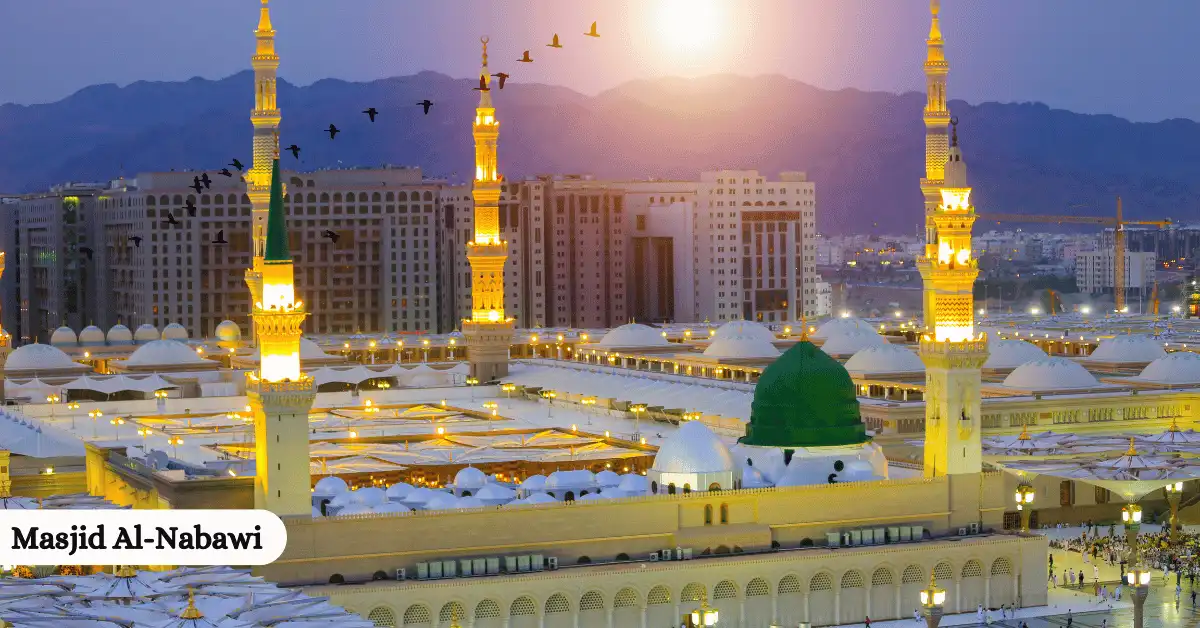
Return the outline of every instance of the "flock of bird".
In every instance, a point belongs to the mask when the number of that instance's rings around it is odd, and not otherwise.
[[[211,187],[212,181],[207,172],[193,178],[193,183],[189,188],[195,190],[197,196]],[[217,173],[231,179],[235,175],[228,167],[233,167],[240,173],[244,171],[245,165],[236,158]],[[167,212],[164,221],[166,227],[178,226],[183,224],[173,213]],[[498,89],[503,90],[510,75],[502,72],[490,75],[498,80]],[[197,212],[194,199],[188,198],[184,209],[189,217],[195,217]],[[435,103],[427,98],[415,104],[423,109],[423,114],[427,116]],[[328,133],[331,140],[335,140],[337,135],[343,131],[332,122],[323,132]],[[367,116],[372,124],[380,113],[375,107],[370,107],[360,112]],[[491,92],[486,77],[481,76],[478,87],[471,88],[475,91]],[[299,159],[302,149],[294,143],[282,150],[290,152],[295,159]],[[340,237],[338,233],[326,229],[321,236],[336,244]],[[224,237],[224,230],[219,230],[216,237],[210,244],[219,245],[229,244]],[[599,38],[598,22],[593,22],[585,36]],[[547,47],[560,49],[564,47],[560,42],[559,35],[555,33]],[[515,60],[521,63],[530,63],[534,62],[529,50],[524,50],[522,58]],[[127,239],[139,248],[144,238],[136,235]],[[81,246],[80,251],[86,253],[91,260],[92,251]]]

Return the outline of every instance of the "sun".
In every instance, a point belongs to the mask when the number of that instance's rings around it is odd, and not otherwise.
[[[657,5],[656,27],[664,52],[675,55],[692,56],[700,56],[715,52],[720,42],[723,22],[722,0],[654,0]]]

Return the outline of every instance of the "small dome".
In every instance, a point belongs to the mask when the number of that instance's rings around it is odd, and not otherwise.
[[[460,470],[456,475],[454,481],[454,485],[456,489],[477,489],[483,487],[488,481],[488,476],[477,468],[468,466]]]
[[[467,496],[465,497],[460,497],[455,504],[455,509],[465,509],[480,508],[487,505],[481,499],[471,496]]]
[[[713,342],[725,338],[748,338],[757,339],[769,343],[776,341],[776,335],[765,326],[756,322],[741,320],[734,320],[721,325],[715,332],[713,336]]]
[[[751,417],[739,442],[746,445],[769,447],[799,447],[848,445],[868,441],[865,428],[861,420],[855,385],[844,367],[810,342],[800,341],[764,370],[757,383],[751,408]]]
[[[474,496],[482,500],[502,501],[515,499],[515,491],[505,486],[499,484],[491,483],[482,487]]]
[[[218,341],[227,342],[239,342],[241,338],[241,330],[236,322],[229,320],[225,320],[218,324],[215,330],[215,335]]]
[[[852,373],[896,373],[923,372],[925,368],[923,363],[916,353],[904,347],[895,345],[885,344],[865,348],[855,353],[845,364],[845,368]]]
[[[1064,357],[1050,357],[1027,363],[1019,367],[1007,376],[1002,385],[1025,390],[1046,391],[1093,388],[1101,386],[1097,379],[1081,365]]]
[[[371,508],[371,513],[400,513],[411,512],[411,509],[397,502],[387,502],[376,505]]]
[[[546,484],[546,477],[538,473],[527,478],[521,483],[520,488],[526,492],[533,491],[539,491],[543,490]]]
[[[1012,369],[1027,363],[1048,357],[1044,350],[1028,341],[1011,339],[1009,340],[993,340],[989,342],[988,347],[990,354],[982,368],[987,369]]]
[[[385,503],[387,500],[386,492],[382,489],[377,487],[365,487],[352,492],[351,497],[352,503],[360,504],[373,507]]]
[[[772,486],[758,469],[746,463],[742,470],[742,488],[762,488]]]
[[[546,493],[538,492],[524,499],[520,500],[516,503],[533,505],[540,504],[556,503],[559,501]]]
[[[335,476],[327,476],[319,480],[316,484],[313,490],[313,494],[317,496],[333,497],[349,491],[348,485],[342,478]]]
[[[50,345],[57,347],[66,346],[76,346],[78,343],[78,338],[73,330],[69,327],[63,326],[55,330],[52,334],[50,340]]]
[[[136,330],[134,334],[134,339],[137,344],[141,344],[161,339],[160,334],[155,326],[148,324],[141,324]]]
[[[109,345],[128,345],[133,344],[133,334],[129,328],[122,324],[116,324],[108,331],[106,339]]]
[[[1162,346],[1149,337],[1136,335],[1120,336],[1103,340],[1087,358],[1090,361],[1116,363],[1148,363],[1166,356],[1166,352]]]
[[[457,507],[458,498],[449,493],[438,492],[423,503],[421,507],[425,510],[442,510],[453,509]]]
[[[592,488],[597,486],[596,478],[592,472],[587,470],[572,470],[568,471],[557,471],[550,474],[545,483],[545,490]]]
[[[201,357],[188,345],[176,340],[155,340],[147,343],[138,348],[126,361],[126,365],[144,367],[166,365],[173,365],[216,364]]]
[[[1173,353],[1153,361],[1143,369],[1139,377],[1144,380],[1162,384],[1191,384],[1200,383],[1200,354],[1184,351]]]
[[[417,507],[423,505],[427,501],[438,495],[449,495],[442,491],[438,491],[425,487],[418,487],[409,492],[405,498],[401,500],[405,504],[413,507]]]
[[[78,365],[65,353],[57,347],[35,343],[22,346],[13,351],[8,357],[4,367],[4,371],[45,370],[52,370],[70,368]]]
[[[642,324],[630,323],[616,328],[610,331],[599,341],[598,346],[611,349],[638,347],[667,346],[670,342],[662,335],[662,331]]]
[[[162,340],[175,340],[186,341],[189,337],[187,330],[180,323],[169,323],[163,330],[161,336]]]
[[[597,473],[595,477],[598,485],[603,488],[615,487],[619,485],[621,481],[621,476],[618,474],[608,469],[606,469]]]
[[[646,493],[648,489],[648,481],[647,477],[639,474],[630,473],[622,476],[621,481],[616,489],[628,495],[642,494]]]
[[[336,516],[346,516],[355,515],[372,514],[373,510],[371,506],[359,503],[350,503],[337,510]]]
[[[749,334],[745,335],[735,335],[732,331],[721,337],[719,331],[713,342],[704,350],[703,355],[716,359],[768,359],[777,358],[781,353],[769,340],[765,340],[759,336]]]
[[[661,446],[654,459],[652,469],[661,473],[717,473],[735,470],[736,465],[727,447],[709,428],[699,421],[687,421]]]
[[[79,343],[83,346],[103,346],[105,343],[105,334],[98,326],[90,325],[81,330],[79,337]]]
[[[401,482],[390,486],[387,490],[386,493],[388,499],[394,501],[402,501],[415,489],[409,484]]]
[[[811,334],[811,338],[822,340],[848,332],[865,330],[878,336],[878,333],[872,325],[858,318],[852,317],[835,318],[828,321],[821,325],[815,332]]]
[[[829,336],[821,347],[821,350],[830,355],[852,355],[866,348],[887,344],[886,340],[877,333],[869,329],[853,329]]]

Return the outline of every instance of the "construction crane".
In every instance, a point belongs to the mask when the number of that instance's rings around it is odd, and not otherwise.
[[[1033,215],[988,213],[978,215],[979,221],[1028,223],[1083,224],[1114,228],[1114,289],[1115,307],[1118,312],[1124,312],[1126,305],[1125,258],[1125,235],[1124,230],[1127,225],[1146,225],[1165,227],[1172,224],[1171,220],[1130,221],[1124,220],[1122,200],[1119,195],[1116,199],[1116,217]]]

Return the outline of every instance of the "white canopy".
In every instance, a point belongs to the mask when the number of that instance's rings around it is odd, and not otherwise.
[[[178,387],[156,374],[144,377],[135,377],[124,375],[120,375],[104,378],[95,378],[87,375],[58,387],[65,390],[89,390],[106,394],[112,394],[125,391],[133,391],[147,393],[169,388]]]
[[[318,386],[329,383],[335,383],[358,384],[364,381],[380,378],[396,377],[407,374],[408,370],[398,365],[393,364],[382,370],[375,370],[362,365],[346,368],[324,367],[312,370],[308,372]]]

